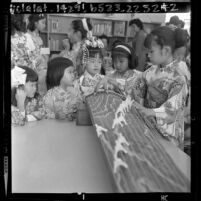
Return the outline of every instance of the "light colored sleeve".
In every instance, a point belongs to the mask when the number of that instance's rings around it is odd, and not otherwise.
[[[164,136],[172,136],[176,138],[178,138],[178,137],[182,131],[183,127],[182,123],[183,113],[187,91],[186,90],[186,85],[185,78],[182,76],[176,79],[170,86],[168,97],[168,99],[158,108],[152,109],[155,113],[156,119],[156,124],[160,131]]]
[[[25,110],[24,112],[20,112],[20,110],[16,107],[12,105],[11,107],[12,119],[12,124],[20,126],[23,126],[25,123],[26,119]]]

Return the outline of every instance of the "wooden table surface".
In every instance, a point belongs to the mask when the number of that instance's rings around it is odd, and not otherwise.
[[[93,126],[76,126],[74,122],[51,120],[43,120],[36,122],[30,122],[26,125],[22,127],[16,127],[12,126],[12,193],[71,193],[75,192],[96,193],[110,193],[115,192],[115,187],[113,178],[108,166],[104,153],[99,140],[96,134]],[[167,152],[171,157],[179,169],[190,179],[191,162],[190,157],[167,141],[161,138],[160,141]]]

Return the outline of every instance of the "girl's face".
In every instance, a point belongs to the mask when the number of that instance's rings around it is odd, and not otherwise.
[[[74,30],[72,25],[71,25],[68,31],[68,36],[71,43],[73,44],[77,42],[81,41],[81,35],[80,31],[75,32],[75,30]]]
[[[65,49],[66,50],[70,50],[70,43],[69,39],[64,39],[63,41],[63,45]]]
[[[165,47],[161,48],[161,46],[157,45],[158,44],[154,41],[152,41],[150,50],[149,51],[148,56],[150,60],[151,63],[156,65],[163,64],[165,63],[168,57],[167,51],[166,51]]]
[[[125,73],[129,68],[128,64],[129,62],[127,57],[120,55],[119,56],[115,56],[113,61],[114,67],[115,68],[117,72],[121,73]]]
[[[31,98],[34,97],[35,94],[37,89],[37,82],[31,82],[29,81],[25,83],[24,87],[25,93],[28,95],[26,96]]]
[[[96,57],[90,57],[86,66],[86,71],[93,76],[96,74],[100,74],[102,64],[102,60],[99,55],[98,53]]]
[[[65,85],[66,86],[72,86],[73,84],[74,78],[75,80],[74,72],[74,68],[75,67],[71,66],[67,68],[66,68],[64,72],[64,74],[61,80],[61,83]]]
[[[43,31],[45,29],[46,25],[46,19],[44,19],[46,18],[42,19],[35,23],[36,27],[36,29],[40,30],[38,31]]]

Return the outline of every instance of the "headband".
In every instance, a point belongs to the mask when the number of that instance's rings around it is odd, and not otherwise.
[[[26,82],[26,78],[27,76],[28,75],[24,74],[25,70],[16,66],[11,70],[11,86],[14,87],[19,87],[17,86],[23,84],[23,86]]]
[[[82,22],[84,28],[87,32],[87,38],[91,38],[92,36],[92,31],[89,30],[87,23],[86,18],[84,18],[83,17]]]
[[[130,49],[123,45],[118,45],[114,48],[116,49],[117,48],[122,48],[126,50],[130,55],[131,53]]]

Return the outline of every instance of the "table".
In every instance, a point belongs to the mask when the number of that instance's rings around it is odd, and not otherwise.
[[[42,120],[37,122],[30,122],[26,125],[22,127],[12,127],[12,193],[71,193],[75,192],[98,193],[109,193],[114,191],[112,177],[109,171],[103,151],[97,137],[93,126],[76,126],[74,122],[54,120]]]
[[[65,120],[43,120],[36,122],[30,122],[22,127],[16,127],[12,126],[12,193],[71,193],[75,192],[96,193],[110,193],[115,192],[115,184],[102,148],[93,126],[76,126],[75,122],[69,122]],[[179,169],[190,179],[191,165],[190,157],[173,145],[161,137],[159,140],[167,152],[171,157]]]

